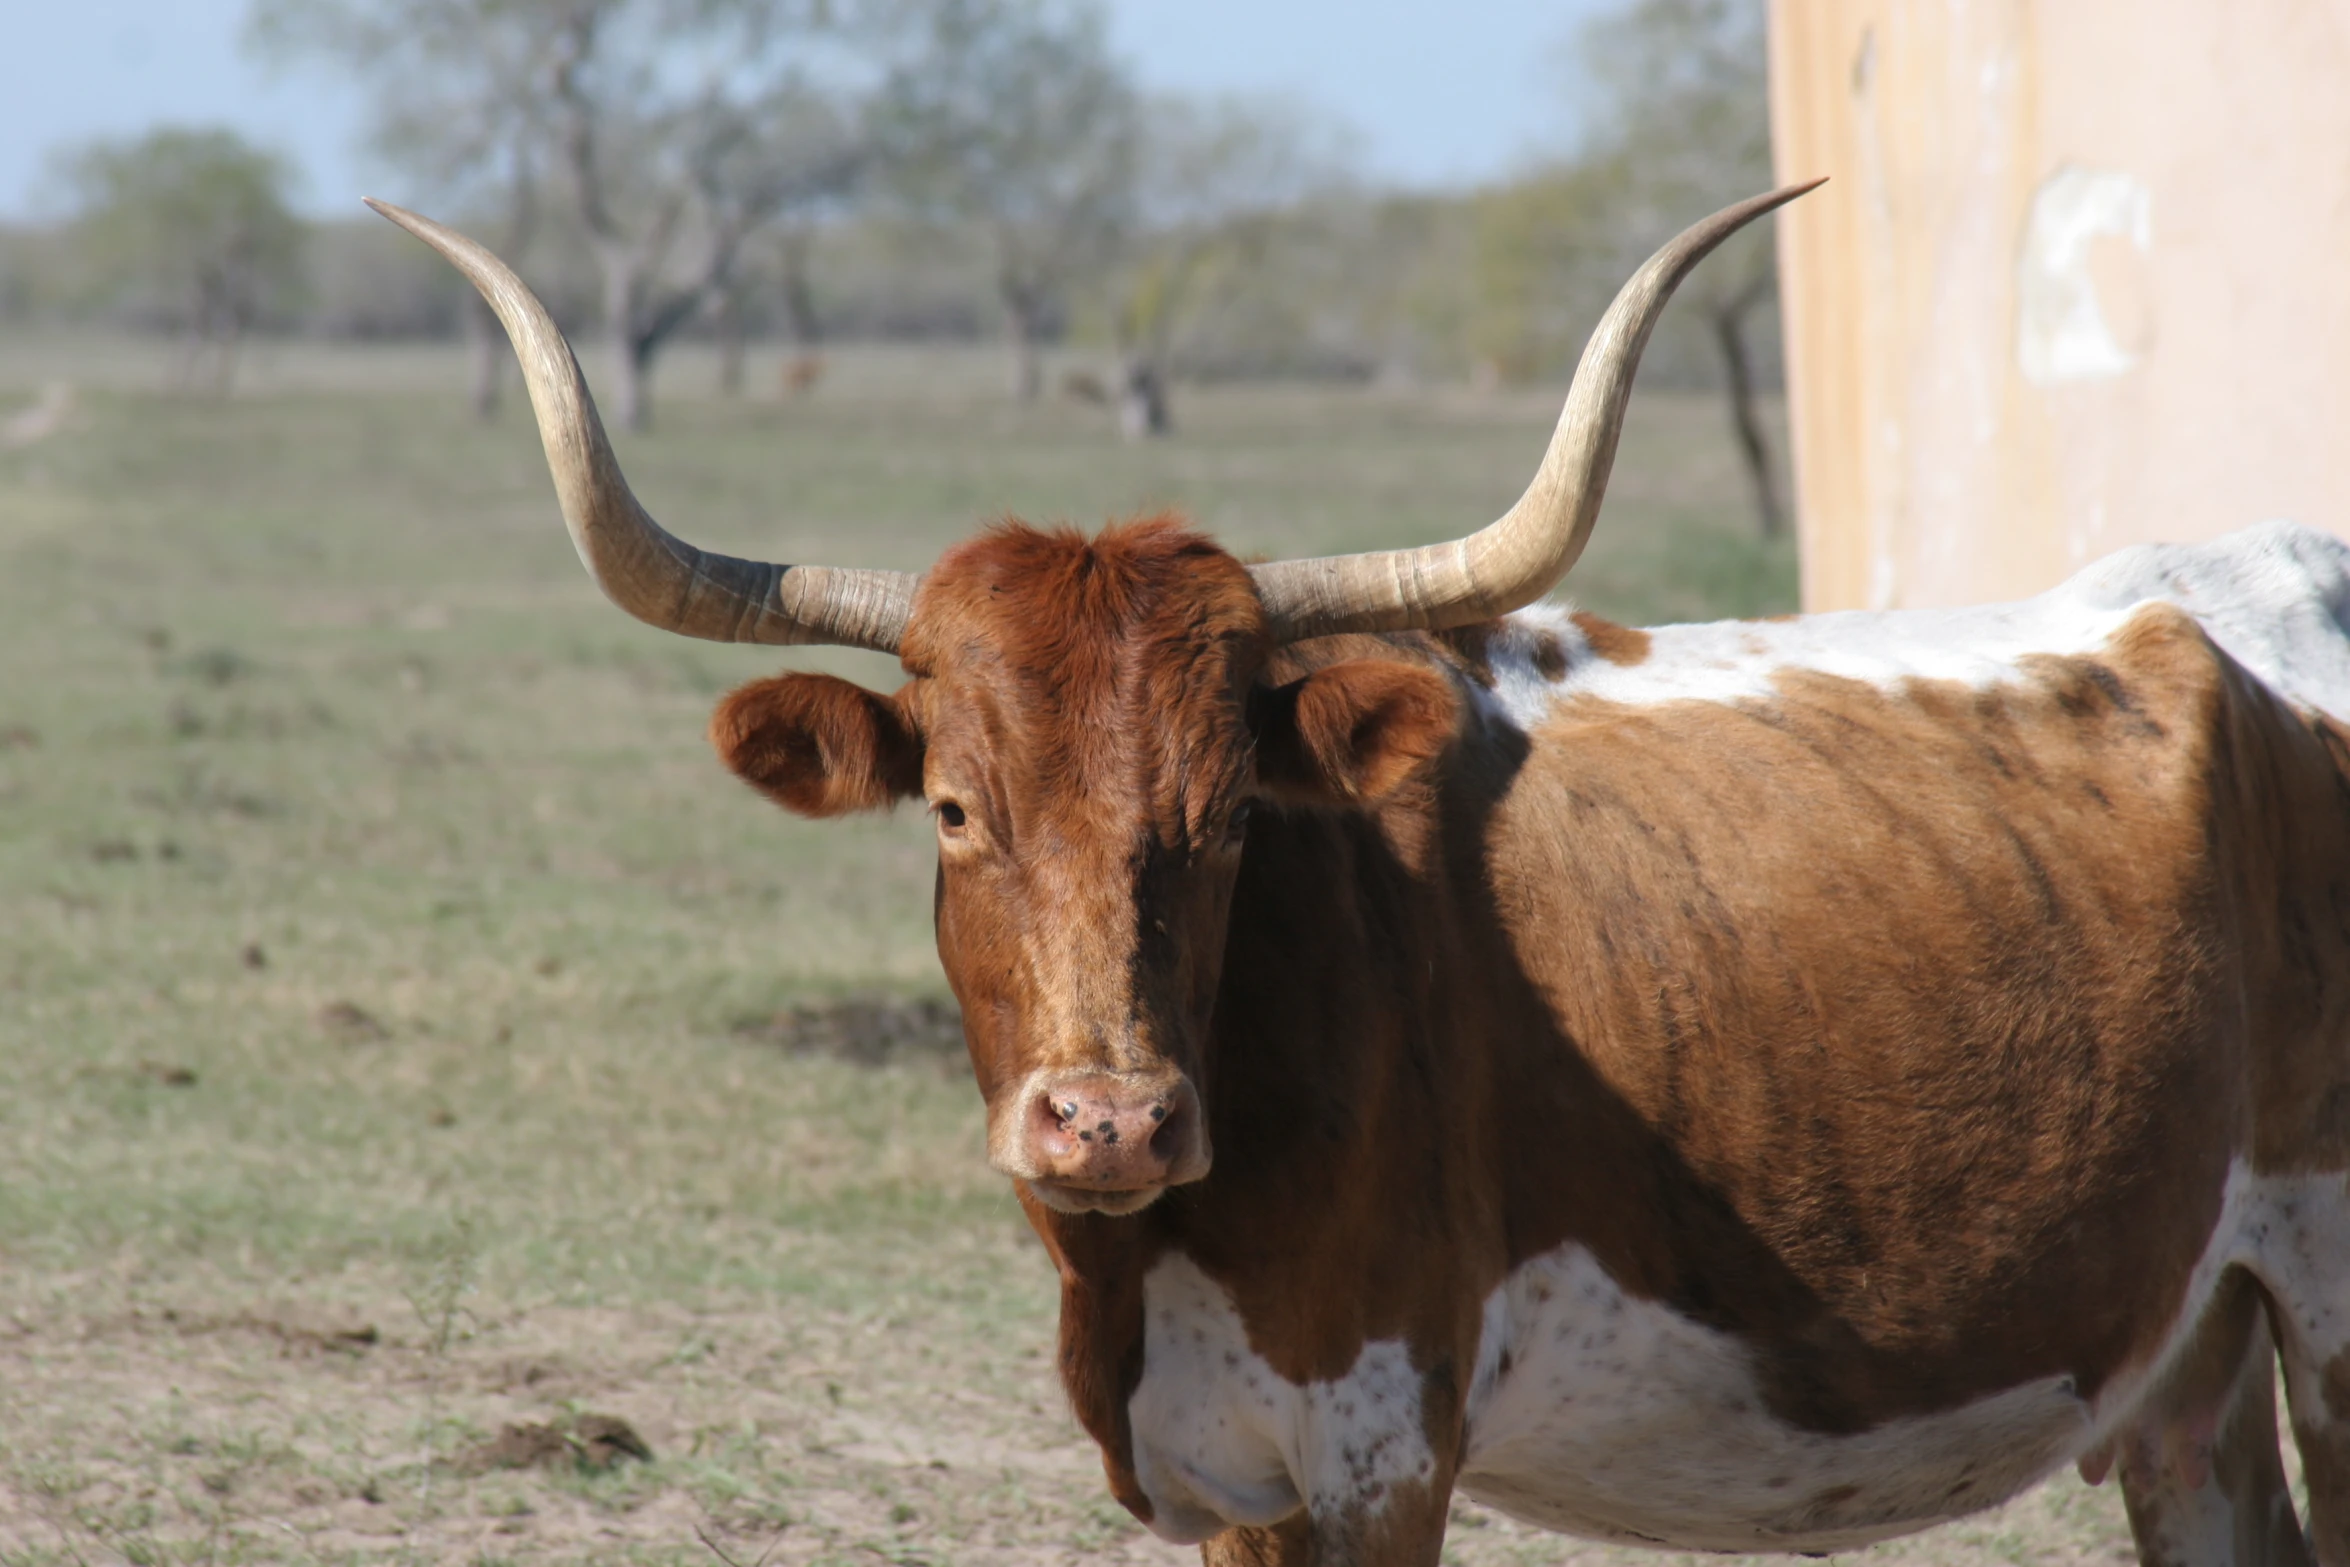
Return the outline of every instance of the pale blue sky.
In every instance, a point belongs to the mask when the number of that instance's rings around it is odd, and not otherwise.
[[[1355,128],[1372,175],[1404,184],[1432,185],[1499,173],[1537,149],[1562,143],[1571,125],[1558,48],[1581,19],[1611,8],[1610,0],[1122,0],[1110,0],[1116,40],[1150,86],[1188,90],[1241,90],[1295,95],[1319,104]],[[321,71],[277,78],[245,61],[236,46],[246,0],[48,0],[14,6],[0,60],[0,217],[34,216],[42,209],[48,155],[61,142],[135,131],[157,122],[230,123],[294,158],[303,172],[302,204],[311,211],[343,211],[386,182],[353,144],[357,113],[343,84]]]

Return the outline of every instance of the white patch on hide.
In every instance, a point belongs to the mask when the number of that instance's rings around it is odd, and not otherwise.
[[[1543,720],[1563,689],[1558,679],[1543,674],[1537,651],[1545,641],[1552,642],[1563,656],[1569,673],[1596,662],[1597,657],[1584,633],[1573,623],[1569,607],[1553,603],[1536,603],[1500,619],[1484,648],[1485,662],[1493,684],[1489,693],[1479,689],[1478,696],[1491,704],[1511,727],[1529,731]]]
[[[1829,1436],[1795,1429],[1769,1413],[1743,1344],[1658,1304],[1628,1297],[1582,1247],[1571,1244],[1522,1264],[1488,1302],[1460,1490],[1530,1524],[1599,1539],[1716,1551],[1843,1550],[1976,1510],[2019,1490],[2071,1457],[2090,1430],[2086,1408],[2063,1379],[2050,1378],[1985,1398],[1946,1414],[1900,1420],[1855,1436]]]
[[[1152,1531],[1176,1543],[1197,1543],[1233,1524],[1267,1525],[1295,1511],[1303,1500],[1322,1518],[1378,1513],[1395,1485],[1427,1482],[1435,1470],[1422,1422],[1421,1382],[1406,1345],[1396,1339],[1365,1344],[1344,1377],[1299,1386],[1282,1378],[1250,1347],[1247,1330],[1228,1293],[1181,1253],[1169,1253],[1153,1266],[1144,1282],[1144,1372],[1129,1405],[1136,1476],[1153,1507]]]
[[[2314,1342],[2338,1346],[2350,1337],[2350,1199],[2341,1176],[2256,1176],[2240,1165],[2230,1171],[2220,1213],[2157,1354],[2107,1381],[2090,1402],[2061,1377],[2005,1390],[1938,1414],[1907,1417],[1847,1436],[1791,1428],[1767,1410],[1745,1345],[1654,1302],[1628,1297],[1582,1247],[1571,1243],[1523,1263],[1486,1301],[1460,1490],[1531,1524],[1598,1539],[1720,1551],[1840,1551],[1965,1515],[2004,1500],[2129,1426],[2190,1339],[2230,1268],[2242,1266],[2263,1277]]]
[[[2142,545],[2113,554],[2043,595],[2014,603],[1952,609],[1838,612],[1776,621],[1742,621],[1650,628],[1647,655],[1632,665],[1607,662],[1556,606],[1536,606],[1507,617],[1486,649],[1494,683],[1490,706],[1517,728],[1531,732],[1561,702],[1580,697],[1637,706],[1684,700],[1738,703],[1771,698],[1783,674],[1805,670],[1891,689],[1910,679],[1951,681],[1982,689],[2015,680],[2027,655],[2086,655],[2101,651],[2137,608],[2150,601],[2172,602],[2195,616],[2217,644],[2289,702],[2338,715],[2350,714],[2350,545],[2305,526],[2274,520],[2201,545]],[[1540,640],[1555,637],[1568,656],[1563,678],[1546,680],[1535,661]]]

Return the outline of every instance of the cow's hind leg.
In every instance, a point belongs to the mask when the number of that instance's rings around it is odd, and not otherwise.
[[[2350,1179],[2336,1174],[2277,1179],[2260,1258],[2276,1335],[2282,1353],[2293,1434],[2302,1460],[2309,1505],[2310,1540],[2319,1567],[2350,1567]]]
[[[2330,1357],[2287,1352],[2287,1387],[2295,1440],[2302,1459],[2309,1504],[2311,1541],[2319,1567],[2350,1567],[2350,1345],[2338,1345]]]
[[[2144,1567],[2308,1567],[2309,1557],[2282,1467],[2275,1403],[2275,1349],[2251,1279],[2237,1277],[2208,1315],[2189,1354],[2121,1444],[2121,1479],[2129,1519]]]

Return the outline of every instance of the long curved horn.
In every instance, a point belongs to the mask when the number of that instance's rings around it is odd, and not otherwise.
[[[1265,563],[1250,568],[1275,638],[1286,641],[1350,631],[1441,629],[1495,617],[1539,599],[1565,575],[1582,552],[1597,517],[1641,352],[1669,296],[1700,260],[1739,227],[1825,182],[1817,180],[1748,199],[1699,222],[1665,245],[1623,286],[1588,342],[1548,449],[1531,485],[1503,518],[1464,538],[1412,549]]]
[[[461,234],[396,206],[370,199],[366,205],[435,248],[477,288],[503,323],[519,358],[566,524],[583,563],[610,599],[637,618],[662,629],[709,640],[774,644],[834,643],[896,653],[919,579],[911,573],[763,563],[703,551],[666,532],[643,508],[626,484],[571,348],[540,301],[494,254]]]

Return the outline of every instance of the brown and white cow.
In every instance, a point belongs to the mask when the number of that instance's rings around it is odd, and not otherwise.
[[[1595,516],[1633,362],[1672,283],[1766,197],[1691,231],[1634,280],[1594,342],[1540,477],[1509,517],[1465,541],[1388,555],[1249,567],[1170,520],[1082,536],[1004,526],[951,550],[921,579],[708,556],[658,529],[629,496],[565,344],[513,275],[467,240],[400,212],[498,305],[523,357],[567,518],[591,571],[633,613],[697,636],[890,648],[910,677],[894,695],[794,673],[735,691],[712,725],[727,765],[790,809],[818,816],[924,798],[938,821],[937,940],[989,1112],[989,1147],[1061,1271],[1061,1375],[1123,1504],[1212,1563],[1434,1563],[1455,1489],[1555,1530],[1690,1549],[1836,1551],[1989,1507],[2069,1462],[2120,1478],[2145,1561],[2350,1564],[2350,758],[2350,550],[2282,523],[2207,545],[2121,554],[2039,599],[2001,608],[1629,630],[1539,607]],[[2310,1497],[2305,1534],[2282,1475],[2271,1380],[2280,1349]]]

